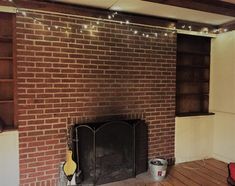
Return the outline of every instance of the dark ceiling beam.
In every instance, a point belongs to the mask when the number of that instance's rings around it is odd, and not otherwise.
[[[235,21],[233,21],[220,25],[220,28],[223,28],[228,30],[229,31],[235,30]]]
[[[221,1],[219,0],[142,0],[147,2],[158,3],[168,5],[185,8],[201,11],[212,13],[235,17],[235,4],[230,3]]]

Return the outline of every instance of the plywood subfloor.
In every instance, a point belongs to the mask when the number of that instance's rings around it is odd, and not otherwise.
[[[107,184],[101,186],[217,186],[215,185],[224,186],[228,186],[226,179],[228,174],[227,168],[227,164],[217,160],[213,159],[205,159],[207,160],[196,161],[185,163],[175,165],[171,167],[168,171],[167,177],[163,181],[159,182],[154,181],[148,173],[141,174],[134,178],[128,179],[123,181],[115,182]]]

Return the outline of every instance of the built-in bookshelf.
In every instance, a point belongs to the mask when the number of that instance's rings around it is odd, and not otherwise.
[[[0,26],[1,24],[0,31],[0,123],[3,127],[3,131],[5,130],[9,130],[17,128],[16,119],[15,107],[16,103],[15,89],[16,89],[15,85],[16,80],[15,75],[15,57],[15,14],[11,13],[5,13],[1,12],[0,15]]]
[[[176,115],[178,116],[197,115],[208,114],[209,96],[209,88],[210,66],[210,38],[186,35],[179,34],[177,40],[177,68],[176,89]]]

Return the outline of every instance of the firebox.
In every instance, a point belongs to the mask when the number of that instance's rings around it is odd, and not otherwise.
[[[102,184],[126,179],[132,177],[147,170],[147,140],[147,125],[143,120],[137,119],[130,120],[117,120],[101,122],[80,124],[75,124],[73,128],[73,144],[74,158],[79,166],[77,172],[82,172],[82,183],[87,184],[99,185]]]

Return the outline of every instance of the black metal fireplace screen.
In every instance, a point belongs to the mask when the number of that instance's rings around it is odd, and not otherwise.
[[[138,174],[147,171],[147,126],[143,120],[135,119],[137,120],[122,120],[103,122],[96,123],[76,124],[73,129],[73,148],[75,161],[77,161],[79,169],[77,171],[81,170],[83,177],[82,183],[98,185],[121,180],[136,176]]]

